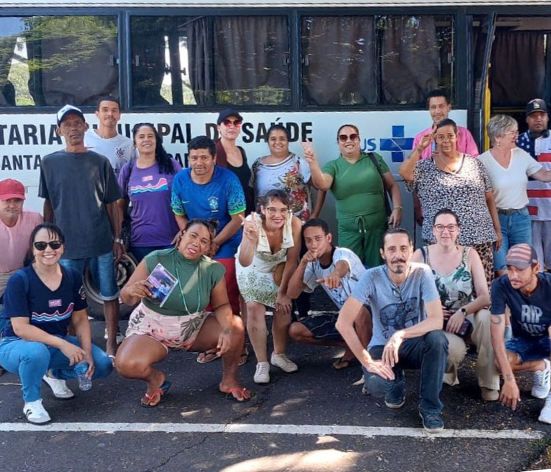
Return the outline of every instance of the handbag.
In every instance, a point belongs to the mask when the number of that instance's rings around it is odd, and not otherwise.
[[[383,182],[383,196],[387,217],[391,217],[390,216],[392,212],[392,208],[390,204],[389,199],[388,193],[384,184],[384,179],[382,170],[374,154],[374,153],[371,152],[367,153],[367,154],[376,168]]]

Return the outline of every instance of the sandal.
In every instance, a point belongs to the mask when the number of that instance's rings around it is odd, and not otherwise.
[[[216,348],[202,352],[200,352],[196,359],[197,362],[201,364],[209,363],[219,358]]]
[[[238,363],[238,366],[242,366],[247,363],[249,356],[249,352],[247,348],[245,346],[245,351],[240,355]]]
[[[150,408],[155,407],[159,404],[163,397],[169,390],[171,386],[171,381],[165,380],[158,390],[151,394],[146,393],[144,397],[141,400],[141,406],[146,408]]]
[[[226,399],[239,403],[245,403],[251,400],[255,393],[251,391],[244,387],[240,388],[235,387],[225,391],[219,390],[220,393],[224,395]],[[234,396],[233,393],[241,393],[241,399]],[[249,397],[245,398],[245,393],[249,393]]]
[[[351,359],[345,359],[342,357],[338,359],[332,364],[333,369],[338,370],[343,370],[355,365],[359,365],[359,361],[355,357]]]

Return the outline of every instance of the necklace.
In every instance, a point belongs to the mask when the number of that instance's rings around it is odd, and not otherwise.
[[[188,315],[192,316],[191,315],[198,312],[199,308],[201,305],[200,281],[200,276],[199,268],[198,264],[196,268],[188,280],[192,279],[194,274],[197,273],[197,299],[196,310],[192,313],[188,308],[184,292],[181,281],[181,278],[179,274],[178,268],[176,266],[176,274],[178,282],[180,292],[184,307]]]
[[[401,286],[404,284],[407,279],[409,275],[409,267],[405,278],[400,286],[396,285],[394,281],[391,278],[388,272],[388,267],[389,266],[385,267],[384,272],[386,275],[390,283],[392,288],[391,288],[393,296],[397,298],[402,302],[403,302],[401,290]]]
[[[450,173],[455,174],[458,172],[462,165],[462,158],[457,162],[459,162],[459,166],[455,169],[452,169],[439,154],[437,156],[444,168],[443,170],[446,170]]]

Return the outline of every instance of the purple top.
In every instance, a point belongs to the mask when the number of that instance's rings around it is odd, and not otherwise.
[[[153,247],[170,245],[178,230],[178,226],[171,208],[171,191],[173,178],[182,168],[176,160],[171,159],[175,173],[171,174],[160,173],[157,161],[153,166],[143,169],[137,167],[135,162],[124,165],[118,177],[118,182],[123,192],[125,198],[129,198],[131,205],[131,245],[135,247]],[[128,179],[128,187],[125,185]]]

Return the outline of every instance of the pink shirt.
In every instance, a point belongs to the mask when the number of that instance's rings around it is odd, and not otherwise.
[[[38,212],[23,211],[16,224],[12,227],[7,227],[0,219],[0,249],[1,253],[0,262],[0,273],[7,273],[22,268],[26,254],[29,248],[29,239],[31,233],[37,225],[43,222],[42,216]]]
[[[458,151],[475,157],[479,155],[479,152],[476,144],[470,132],[465,127],[457,126],[458,130],[457,149]],[[414,139],[413,145],[413,149],[415,149],[424,135],[432,133],[432,127],[431,127],[417,134]],[[430,158],[432,155],[434,142],[430,144],[422,153],[420,159]]]

